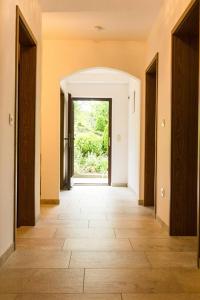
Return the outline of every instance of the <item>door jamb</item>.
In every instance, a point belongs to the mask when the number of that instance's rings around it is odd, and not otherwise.
[[[65,104],[64,106],[65,97],[64,92],[61,87],[60,90],[60,189],[63,189],[64,187],[64,165],[63,152],[62,154],[63,147],[62,145],[64,141],[64,116],[65,112],[64,110]]]
[[[157,211],[157,143],[158,125],[158,88],[159,70],[159,53],[157,52],[147,68],[145,72],[146,76],[151,69],[152,67],[156,62],[156,93],[155,112],[155,162],[154,179],[154,211],[155,217],[156,219]],[[145,148],[146,149],[146,145]],[[146,154],[146,150],[145,151]],[[146,133],[146,130],[145,131]]]
[[[18,63],[20,51],[19,46],[19,41],[20,25],[22,25],[33,44],[37,47],[37,41],[25,18],[22,13],[18,5],[16,7],[16,28],[15,49],[15,111],[14,116],[15,114],[14,131],[14,213],[13,232],[13,236],[14,250],[16,250],[16,240],[17,208],[17,195],[18,189],[17,185],[18,181],[18,128],[18,88],[19,80]],[[37,57],[36,59],[36,65],[37,63]]]

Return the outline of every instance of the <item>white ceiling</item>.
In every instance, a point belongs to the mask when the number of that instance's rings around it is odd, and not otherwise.
[[[105,40],[142,40],[146,39],[156,17],[162,5],[165,0],[95,0],[40,0],[41,2],[43,13],[43,37],[46,39],[82,39]],[[98,32],[94,27],[98,25],[104,27],[104,30]]]

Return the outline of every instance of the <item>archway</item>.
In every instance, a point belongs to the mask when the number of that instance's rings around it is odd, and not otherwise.
[[[140,80],[137,78],[125,72],[110,68],[98,67],[80,70],[62,79],[60,83],[61,89],[61,95],[63,103],[60,110],[61,116],[60,120],[65,124],[60,136],[60,169],[61,189],[63,185],[63,179],[66,178],[69,171],[66,167],[68,163],[67,154],[66,155],[68,141],[66,139],[66,133],[68,121],[66,112],[68,100],[68,94],[71,94],[73,99],[89,98],[108,99],[112,99],[112,129],[111,133],[112,141],[111,145],[112,147],[111,161],[112,169],[110,176],[110,184],[113,186],[127,186],[134,190],[139,200],[140,180],[140,107],[141,103]]]

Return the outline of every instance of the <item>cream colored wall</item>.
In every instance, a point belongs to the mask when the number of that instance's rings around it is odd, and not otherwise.
[[[40,8],[37,0],[1,0],[0,3],[0,134],[1,138],[0,151],[0,256],[8,249],[13,242],[14,191],[14,126],[9,126],[9,114],[14,115],[15,105],[15,35],[16,13],[16,4],[18,4],[21,10],[33,32],[39,42],[38,47],[38,70],[37,93],[37,110],[36,123],[37,121],[36,148],[37,153],[36,160],[36,195],[37,199],[36,204],[37,217],[39,214],[39,190],[40,168],[39,164],[40,144],[40,63],[40,42],[41,20]]]
[[[147,51],[146,68],[157,52],[159,52],[159,81],[158,88],[159,86],[158,95],[158,156],[157,179],[157,212],[159,217],[167,224],[169,224],[170,189],[170,149],[171,129],[170,125],[171,119],[171,115],[170,111],[171,107],[170,103],[171,99],[171,31],[191,1],[189,0],[166,0],[165,4],[162,9],[153,27],[147,43]],[[161,198],[160,194],[160,190],[163,186],[166,190],[166,194],[165,198]],[[162,129],[161,123],[164,118],[166,121],[166,127]]]
[[[102,42],[90,41],[45,40],[43,40],[43,57],[42,90],[42,199],[59,199],[59,150],[60,104],[59,94],[60,80],[76,71],[87,68],[94,67],[108,67],[125,71],[143,80],[144,72],[145,43],[135,42],[124,42],[106,41]],[[144,189],[141,186],[141,191]]]

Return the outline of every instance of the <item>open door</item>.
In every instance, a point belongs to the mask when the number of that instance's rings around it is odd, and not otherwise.
[[[72,187],[72,178],[74,174],[74,104],[72,99],[71,94],[68,94],[68,137],[66,138],[68,143],[67,152],[67,163],[68,161],[67,170],[67,188],[69,191]]]
[[[64,93],[61,88],[60,91],[60,190],[65,190],[67,187],[67,173],[68,175],[67,169],[68,161],[67,163],[68,157],[68,142],[66,137],[67,135],[67,113],[66,115],[67,109],[67,105]]]
[[[158,53],[149,66],[146,71],[146,99],[145,110],[146,108],[145,115],[145,172],[144,176],[145,180],[144,189],[144,206],[150,206],[154,207],[156,213],[156,185],[157,181],[156,177],[157,161],[157,101],[158,79]]]
[[[36,65],[37,43],[18,7],[17,8],[17,16],[16,47],[16,116],[15,139],[16,143],[15,156],[15,198],[16,200],[15,207],[16,215],[15,213],[17,227],[22,226],[35,226],[35,123],[36,101]]]

